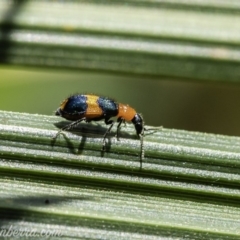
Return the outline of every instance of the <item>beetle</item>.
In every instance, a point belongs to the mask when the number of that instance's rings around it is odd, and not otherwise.
[[[61,132],[65,130],[69,130],[76,126],[83,121],[88,122],[95,121],[104,120],[106,125],[110,125],[103,137],[102,151],[105,151],[106,139],[107,136],[110,132],[115,122],[110,118],[117,117],[118,126],[117,127],[117,139],[119,134],[121,124],[126,122],[124,121],[132,122],[135,128],[136,132],[140,139],[140,168],[142,168],[142,161],[144,157],[143,139],[144,135],[144,123],[143,119],[141,115],[135,111],[135,109],[125,104],[119,103],[110,98],[91,94],[76,94],[71,96],[66,99],[61,103],[59,108],[56,110],[55,115],[60,116],[64,118],[73,122],[63,127],[56,135],[54,138],[55,140]]]

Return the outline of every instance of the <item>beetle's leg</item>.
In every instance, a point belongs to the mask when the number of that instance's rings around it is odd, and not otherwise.
[[[120,117],[119,117],[117,121],[119,122],[117,128],[117,132],[116,136],[118,141],[119,141],[119,135],[121,127],[122,122],[123,123],[126,124],[124,119]]]
[[[85,120],[86,122],[86,118],[84,117],[85,118],[78,119],[78,120],[71,123],[65,126],[59,130],[57,134],[53,137],[53,140],[57,140],[56,139],[63,131],[68,130],[69,130],[75,127],[81,122]]]
[[[105,124],[107,125],[112,124],[110,126],[105,133],[103,137],[102,147],[102,151],[105,151],[106,142],[106,138],[107,136],[110,132],[114,124],[114,121],[113,120],[109,120],[109,118],[105,118]]]

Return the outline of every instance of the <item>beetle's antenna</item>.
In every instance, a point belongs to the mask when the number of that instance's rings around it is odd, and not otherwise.
[[[142,165],[144,157],[144,153],[143,142],[144,133],[140,134],[139,133],[140,141],[140,170],[142,170]]]
[[[150,128],[148,129],[144,127],[144,131],[154,131],[155,132],[163,129],[163,126],[161,126],[154,128]],[[153,133],[149,133],[147,135],[151,134]]]

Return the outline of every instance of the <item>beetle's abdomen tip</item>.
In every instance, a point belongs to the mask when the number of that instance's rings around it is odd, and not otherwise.
[[[55,113],[56,116],[61,116],[60,109],[58,108]]]

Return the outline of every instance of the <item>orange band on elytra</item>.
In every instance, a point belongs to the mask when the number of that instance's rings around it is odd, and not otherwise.
[[[99,96],[93,95],[87,95],[86,94],[87,98],[86,102],[88,107],[87,106],[87,110],[85,114],[85,117],[90,118],[94,118],[102,116],[103,112],[101,108],[99,106],[97,102],[97,101],[99,98]]]

